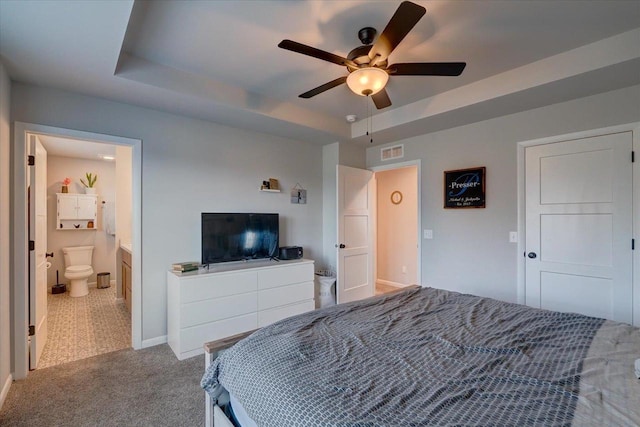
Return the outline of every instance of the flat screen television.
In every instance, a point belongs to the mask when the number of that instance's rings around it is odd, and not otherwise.
[[[237,261],[270,258],[278,256],[279,240],[279,215],[275,213],[201,213],[202,238],[201,244],[202,264],[208,264]]]

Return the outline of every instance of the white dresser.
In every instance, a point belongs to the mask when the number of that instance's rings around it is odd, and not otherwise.
[[[256,261],[244,263],[222,264],[213,265],[209,271],[179,274],[169,271],[167,275],[168,293],[168,343],[176,355],[180,360],[204,353],[203,343],[220,339],[262,327],[284,318],[309,311],[314,310],[314,264],[312,260],[301,259],[292,261]]]

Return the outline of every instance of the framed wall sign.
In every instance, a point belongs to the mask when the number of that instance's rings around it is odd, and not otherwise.
[[[444,208],[485,208],[485,177],[486,167],[478,167],[474,168],[449,171],[444,171]]]

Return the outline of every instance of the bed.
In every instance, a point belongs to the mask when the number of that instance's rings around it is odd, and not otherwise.
[[[555,312],[432,288],[413,288],[404,291],[328,308],[285,319],[255,332],[222,353],[208,364],[201,383],[207,394],[208,414],[217,413],[217,427],[226,423],[220,407],[234,423],[243,427],[262,426],[433,426],[455,425],[640,426],[640,381],[634,371],[634,361],[640,357],[640,329],[625,324],[577,314]]]

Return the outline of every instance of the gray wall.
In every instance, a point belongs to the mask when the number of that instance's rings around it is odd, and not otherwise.
[[[322,268],[336,271],[336,251],[335,247],[337,235],[337,222],[336,170],[339,160],[339,142],[323,146],[323,240],[324,262]]]
[[[166,336],[166,272],[174,261],[200,260],[200,213],[219,211],[278,212],[281,217],[280,245],[300,245],[304,247],[306,257],[313,259],[322,256],[322,163],[322,148],[316,145],[228,127],[213,123],[67,92],[21,84],[13,84],[12,120],[51,126],[142,139],[142,342]],[[298,182],[307,190],[307,205],[290,204],[289,190]],[[279,179],[283,193],[260,193],[261,181],[270,177]]]
[[[336,250],[335,245],[337,241],[337,171],[336,167],[338,164],[358,168],[365,168],[365,148],[349,142],[337,142],[323,147],[323,234],[324,262],[321,268],[330,269],[335,272],[337,267]]]
[[[10,113],[11,83],[3,64],[0,61],[0,408],[11,384],[11,355],[10,286],[10,231],[9,222],[11,202],[10,198]]]
[[[517,142],[640,121],[640,86],[633,87],[519,113],[452,129],[397,141],[389,145],[404,143],[405,157],[399,161],[421,159],[422,229],[433,229],[433,240],[423,240],[421,259],[423,285],[464,292],[515,302],[517,295],[517,245],[508,241],[508,232],[517,230]],[[487,169],[486,209],[443,210],[443,171],[485,165]],[[367,167],[389,163],[380,161],[380,146],[367,149]]]

